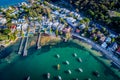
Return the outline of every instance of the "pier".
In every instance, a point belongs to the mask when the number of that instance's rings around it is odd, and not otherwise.
[[[37,43],[37,49],[40,49],[41,47],[40,43],[41,35],[41,31],[40,33],[41,29],[39,26],[38,36]]]
[[[22,36],[20,46],[18,52],[18,54],[21,54],[22,52],[23,44],[24,40],[24,36],[23,38]]]
[[[23,54],[23,56],[27,56],[27,47],[28,39],[28,35],[27,35],[25,44]]]
[[[23,56],[27,56],[27,47],[29,35],[29,27],[28,25],[27,32],[26,40],[23,52]]]

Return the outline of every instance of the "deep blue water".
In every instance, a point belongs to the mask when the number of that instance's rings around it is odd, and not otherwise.
[[[7,6],[18,4],[18,3],[28,1],[26,0],[0,0],[0,7],[9,7]]]

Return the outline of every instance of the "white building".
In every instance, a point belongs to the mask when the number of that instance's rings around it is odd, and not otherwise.
[[[17,30],[20,31],[22,26],[22,24],[17,24]]]
[[[106,48],[107,47],[107,43],[105,41],[102,45],[101,43],[101,47]]]
[[[85,24],[81,24],[79,27],[80,29],[84,29],[86,27]]]
[[[6,18],[0,17],[0,25],[5,24],[7,22]]]
[[[76,21],[77,20],[71,17],[67,17],[66,19],[68,23],[72,23]]]

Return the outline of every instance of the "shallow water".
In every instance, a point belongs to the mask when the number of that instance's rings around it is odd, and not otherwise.
[[[1,63],[0,66],[0,80],[24,80],[27,76],[31,76],[31,80],[46,80],[44,74],[48,73],[48,71],[51,75],[51,79],[49,80],[56,80],[55,77],[59,75],[64,79],[62,80],[72,80],[75,78],[79,78],[79,80],[85,80],[86,78],[90,78],[93,80],[119,80],[110,69],[96,59],[87,51],[82,47],[74,43],[70,42],[66,43],[60,43],[55,46],[43,46],[41,50],[37,50],[33,47],[29,49],[28,54],[29,52],[29,56],[25,57],[19,56],[15,56],[17,57],[13,59],[15,60],[10,60],[13,62],[9,63]],[[92,75],[93,70],[94,71],[98,71],[100,73],[100,77],[98,78]],[[17,43],[11,48],[15,48],[12,52],[13,55],[17,54],[16,50],[17,50],[18,43]],[[70,69],[72,73],[73,74],[67,74],[65,71],[67,70]],[[76,70],[76,69],[81,68],[83,69],[83,72],[81,73]],[[80,57],[82,59],[82,63],[80,63],[76,60]],[[57,64],[60,64],[60,70],[57,70],[56,67]],[[70,64],[68,65],[67,65],[63,63],[67,60],[68,60]],[[59,59],[54,56],[57,54],[61,55]],[[76,53],[77,55],[77,57],[75,57],[74,58],[73,53]]]

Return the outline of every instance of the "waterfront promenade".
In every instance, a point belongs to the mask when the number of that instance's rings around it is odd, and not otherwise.
[[[108,59],[112,60],[112,61],[120,70],[120,60],[114,56],[112,52],[106,50],[97,44],[96,44],[92,41],[90,39],[86,38],[74,33],[72,33],[72,36],[76,37],[83,40],[88,43],[92,45],[92,47],[101,51],[103,55],[105,55]]]

